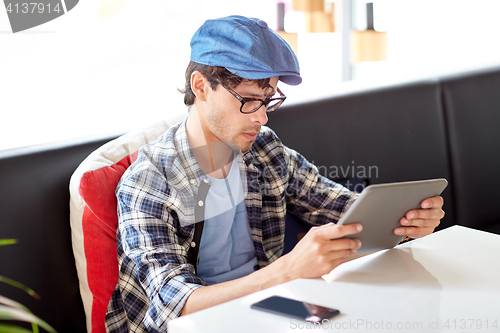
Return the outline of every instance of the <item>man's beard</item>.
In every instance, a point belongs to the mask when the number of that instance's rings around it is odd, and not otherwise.
[[[214,135],[231,149],[236,152],[243,152],[249,151],[253,143],[247,146],[249,147],[240,147],[236,142],[236,137],[231,137],[231,131],[228,131],[228,128],[224,122],[219,112],[214,107],[209,110],[209,113],[207,117],[207,121],[210,129]],[[252,127],[237,133],[242,135],[246,132],[260,132],[260,126]]]

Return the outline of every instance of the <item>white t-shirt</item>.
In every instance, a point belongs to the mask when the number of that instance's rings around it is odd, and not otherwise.
[[[243,186],[238,165],[238,160],[235,154],[230,171],[227,177],[223,179],[219,179],[208,176],[212,183],[205,201],[205,220],[200,245],[198,275],[210,285],[236,279],[252,273],[257,263],[254,246],[251,236],[247,215]]]

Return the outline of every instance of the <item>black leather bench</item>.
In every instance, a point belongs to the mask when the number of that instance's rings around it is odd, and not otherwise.
[[[77,274],[71,244],[71,234],[69,220],[69,181],[73,172],[88,154],[114,137],[105,137],[82,141],[75,141],[2,151],[0,151],[0,238],[15,238],[19,242],[14,245],[0,247],[0,274],[25,284],[34,290],[41,296],[41,300],[36,300],[19,289],[0,283],[0,294],[20,302],[60,332],[77,333],[86,332],[84,311],[80,295]]]
[[[472,227],[494,232],[500,233],[500,96],[500,68],[456,75],[444,78],[441,83],[443,104],[445,112],[450,159],[454,184],[454,200],[456,208],[456,224]]]
[[[285,144],[301,152],[309,161],[313,161],[326,176],[334,180],[344,178],[367,177],[372,184],[446,177],[451,183],[444,193],[446,216],[442,223],[441,228],[454,224],[454,209],[452,197],[453,183],[451,179],[447,148],[444,118],[440,100],[440,86],[436,81],[423,81],[404,85],[351,93],[302,105],[297,105],[281,109],[269,115],[269,126],[274,129]]]

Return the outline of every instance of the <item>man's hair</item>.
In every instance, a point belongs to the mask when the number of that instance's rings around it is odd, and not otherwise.
[[[218,83],[217,80],[222,84],[231,88],[234,88],[244,81],[252,81],[257,83],[260,88],[271,88],[270,83],[269,85],[270,78],[254,80],[248,80],[230,72],[226,68],[217,66],[209,66],[190,61],[186,70],[185,77],[186,80],[184,89],[179,89],[180,93],[184,93],[184,103],[188,106],[193,105],[196,97],[191,88],[191,74],[196,71],[198,71],[205,76],[210,83],[212,89],[215,89]]]

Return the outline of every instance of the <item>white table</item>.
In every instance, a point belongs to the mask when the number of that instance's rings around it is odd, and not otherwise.
[[[271,333],[304,331],[351,332],[500,332],[500,236],[460,226],[453,226],[423,238],[398,246],[394,249],[381,251],[341,265],[333,271],[333,282],[327,282],[322,279],[299,279],[173,320],[168,325],[168,333],[205,332]],[[278,295],[341,310],[341,314],[315,327],[311,324],[251,309],[249,305],[272,295]]]

